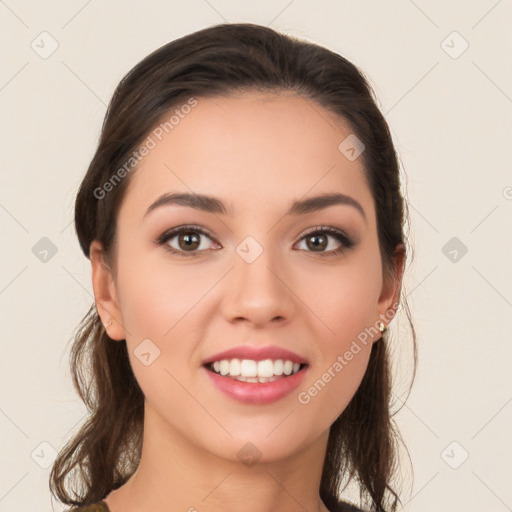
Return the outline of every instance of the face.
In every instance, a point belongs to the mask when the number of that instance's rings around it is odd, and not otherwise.
[[[103,320],[116,319],[108,331],[111,338],[126,341],[133,371],[146,398],[146,415],[162,430],[218,457],[234,460],[247,441],[256,446],[263,461],[284,458],[327,436],[329,427],[351,400],[366,370],[372,343],[381,337],[375,328],[396,299],[396,284],[384,286],[373,199],[364,174],[362,158],[349,159],[337,147],[351,132],[348,123],[301,96],[247,94],[224,98],[197,99],[197,105],[166,134],[152,137],[156,143],[134,172],[119,212],[115,275],[108,285],[109,294],[99,291],[105,275],[92,256],[95,291]],[[149,207],[164,194],[196,194],[212,197],[219,201],[206,209],[195,208],[184,199]],[[229,362],[215,365],[236,375],[237,358],[248,376],[256,367],[264,382],[241,382],[233,376],[215,374],[204,363],[224,359]],[[301,364],[298,373],[265,382],[265,375],[280,373],[278,358]],[[293,204],[326,194],[340,194],[341,202],[308,202],[290,211]],[[239,350],[221,357],[217,354],[233,349]]]

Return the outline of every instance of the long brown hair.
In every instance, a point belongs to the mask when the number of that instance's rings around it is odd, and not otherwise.
[[[107,109],[98,146],[77,194],[75,206],[75,227],[81,248],[88,259],[90,243],[97,238],[103,245],[106,264],[115,269],[116,218],[126,189],[136,166],[127,169],[126,164],[164,115],[193,98],[219,96],[238,91],[292,91],[347,120],[353,132],[366,146],[361,156],[376,208],[378,237],[385,279],[396,274],[395,248],[408,245],[404,232],[407,218],[400,188],[399,165],[388,126],[376,104],[373,91],[361,71],[343,57],[317,45],[254,24],[222,24],[201,30],[166,44],[142,60],[119,83]],[[78,432],[59,453],[50,474],[50,491],[62,502],[69,505],[82,505],[96,502],[125,483],[135,471],[140,461],[145,398],[131,370],[125,342],[111,342],[104,330],[93,303],[79,326],[70,354],[73,385],[91,413]],[[338,502],[341,485],[352,481],[359,485],[362,504],[379,511],[395,511],[400,498],[393,482],[397,472],[397,444],[401,439],[392,417],[392,399],[388,336],[386,332],[372,348],[368,368],[357,391],[347,407],[331,426],[321,480],[320,497],[330,509]],[[413,348],[413,378],[416,365],[416,346],[414,330],[402,290],[402,303],[412,330]]]

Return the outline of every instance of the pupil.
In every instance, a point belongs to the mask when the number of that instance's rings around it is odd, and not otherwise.
[[[197,235],[193,234],[192,235],[190,231],[189,233],[184,233],[181,239],[185,241],[186,247],[190,249],[190,248],[194,249],[197,248],[198,244],[198,239]]]
[[[315,236],[311,236],[309,239],[309,241],[314,241],[313,243],[313,247],[319,248],[326,248],[325,237],[316,235]],[[323,239],[323,243],[318,244],[317,242],[319,239]]]

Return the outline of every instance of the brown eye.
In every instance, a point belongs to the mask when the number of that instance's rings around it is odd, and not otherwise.
[[[315,235],[308,235],[306,238],[306,246],[307,244],[308,248],[312,248],[315,252],[318,249],[322,250],[326,248],[328,244],[327,237],[323,235],[318,236],[320,235],[313,234]]]
[[[200,237],[193,231],[186,231],[178,235],[178,244],[180,248],[186,250],[186,251],[190,250],[194,250],[198,248],[200,244]]]
[[[329,226],[322,226],[314,229],[301,238],[301,243],[305,244],[307,252],[317,253],[323,256],[332,256],[340,254],[354,246],[355,244],[345,233]],[[334,239],[338,244],[330,242],[330,239]]]
[[[212,240],[209,234],[202,229],[191,226],[183,226],[181,227],[172,229],[162,234],[156,241],[157,245],[163,245],[166,250],[174,254],[181,256],[198,256],[210,249],[212,244],[221,247],[213,242],[207,243]]]

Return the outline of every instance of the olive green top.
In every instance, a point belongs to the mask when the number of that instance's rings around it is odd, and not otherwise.
[[[103,500],[94,504],[80,507],[76,509],[70,510],[67,512],[110,512],[110,511],[107,505]],[[360,509],[346,503],[340,502],[337,508],[331,511],[334,512],[365,512]]]

